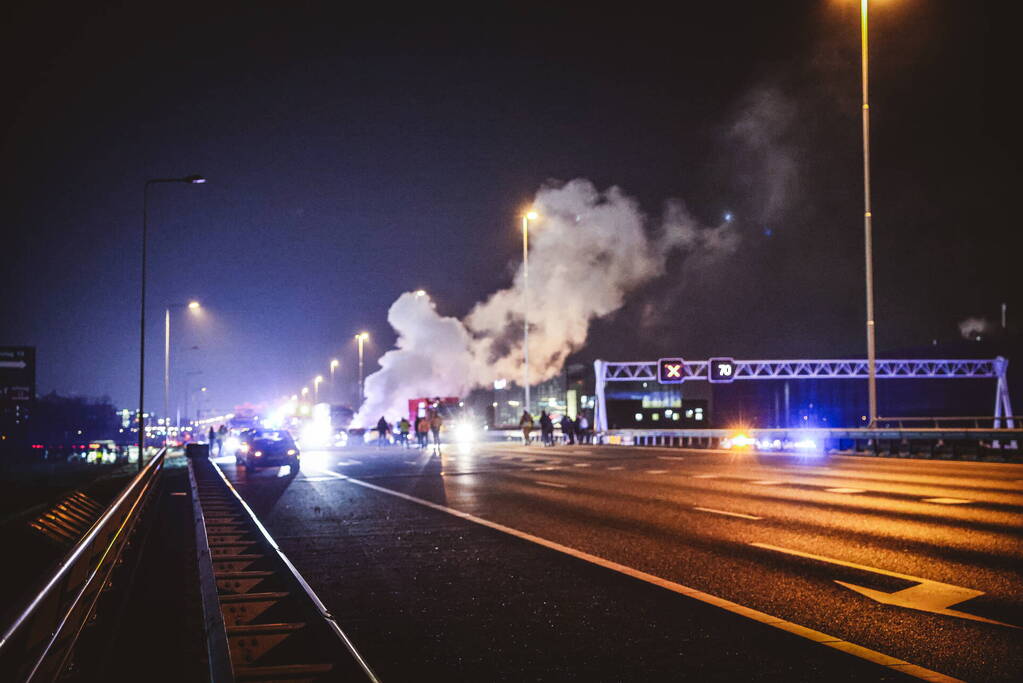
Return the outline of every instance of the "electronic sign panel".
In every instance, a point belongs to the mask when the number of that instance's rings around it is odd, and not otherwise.
[[[735,378],[737,367],[733,358],[711,358],[708,362],[708,381],[711,383],[731,383]]]
[[[658,382],[662,384],[675,384],[682,383],[685,378],[685,361],[681,358],[663,358],[658,361]]]

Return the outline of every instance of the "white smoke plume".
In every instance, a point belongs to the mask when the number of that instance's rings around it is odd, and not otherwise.
[[[980,336],[985,335],[991,332],[993,328],[991,324],[986,318],[974,317],[970,317],[961,321],[958,325],[961,335],[964,339],[973,340]]]
[[[708,228],[700,225],[677,200],[668,203],[661,224],[654,230],[635,201],[615,186],[600,193],[589,180],[577,179],[566,183],[548,184],[537,193],[533,206],[541,217],[530,225],[528,312],[531,383],[541,382],[560,372],[567,356],[584,345],[592,321],[622,308],[629,292],[663,273],[669,252],[681,249],[692,253],[730,253],[738,247],[738,236],[730,223]],[[365,399],[352,424],[363,426],[373,425],[381,415],[393,419],[407,410],[407,399],[424,396],[460,396],[500,378],[522,383],[523,353],[523,312],[527,307],[524,268],[520,265],[510,287],[496,292],[475,306],[463,320],[438,315],[428,295],[410,292],[401,295],[390,308],[387,319],[399,336],[395,348],[380,357],[381,369],[365,379]]]

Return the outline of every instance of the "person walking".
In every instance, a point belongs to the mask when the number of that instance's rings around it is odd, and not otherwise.
[[[580,444],[588,444],[590,437],[588,432],[589,428],[589,423],[584,413],[580,413],[577,420],[576,429],[577,436]]]
[[[403,448],[409,448],[409,434],[411,425],[406,417],[402,416],[402,417],[398,424],[399,432],[399,438]]]
[[[553,422],[549,414],[543,409],[539,419],[541,431],[542,443],[546,446],[552,445],[553,437]]]
[[[567,444],[570,445],[574,445],[576,441],[576,424],[566,412],[561,418],[560,423],[563,435]]]
[[[224,447],[228,434],[228,429],[226,424],[221,424],[217,432],[217,451],[218,457],[222,456]]]
[[[212,457],[216,440],[216,433],[213,426],[211,425],[208,432],[207,437],[207,441],[209,449],[209,455]]]
[[[390,425],[387,422],[384,416],[381,416],[377,424],[376,429],[378,433],[378,447],[382,446],[387,444],[387,436],[390,429]]]
[[[523,412],[519,422],[519,427],[521,428],[523,436],[523,445],[527,446],[530,444],[531,432],[533,430],[534,422],[533,418],[527,410],[523,410]]]
[[[443,420],[438,411],[434,411],[430,419],[429,425],[433,436],[433,442],[439,453],[440,443],[440,432],[443,424]]]
[[[426,417],[417,417],[415,427],[419,448],[424,449],[428,446],[428,436],[430,429],[430,420]]]

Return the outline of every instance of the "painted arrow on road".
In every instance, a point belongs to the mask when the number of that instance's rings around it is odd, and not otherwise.
[[[11,368],[24,369],[27,365],[25,361],[0,361],[0,368]]]
[[[983,591],[976,590],[857,564],[835,559],[762,543],[752,543],[753,546],[774,551],[915,582],[917,585],[891,593],[880,591],[841,581],[835,580],[837,584],[878,602],[884,604],[1014,628],[1018,626],[951,609],[949,607],[984,594]]]

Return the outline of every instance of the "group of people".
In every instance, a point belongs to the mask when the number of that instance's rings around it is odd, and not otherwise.
[[[578,443],[587,444],[591,442],[593,434],[592,429],[585,415],[580,415],[576,420],[564,413],[558,423],[560,425],[565,443],[571,445]],[[539,419],[541,442],[546,446],[554,446],[555,423],[550,414],[542,410]],[[531,434],[534,428],[534,417],[525,409],[518,424],[522,431],[524,445],[529,445],[531,440]]]
[[[405,448],[410,448],[409,433],[414,431],[419,448],[427,448],[432,434],[434,444],[438,449],[441,443],[440,438],[440,433],[444,420],[437,411],[432,411],[424,417],[416,417],[414,425],[404,416],[400,419],[395,430],[397,442]],[[378,446],[387,445],[392,427],[382,415],[377,424],[376,430],[378,434]]]
[[[208,431],[207,438],[211,453],[216,449],[217,458],[223,455],[224,444],[228,435],[228,427],[222,423],[216,431],[211,424]]]

